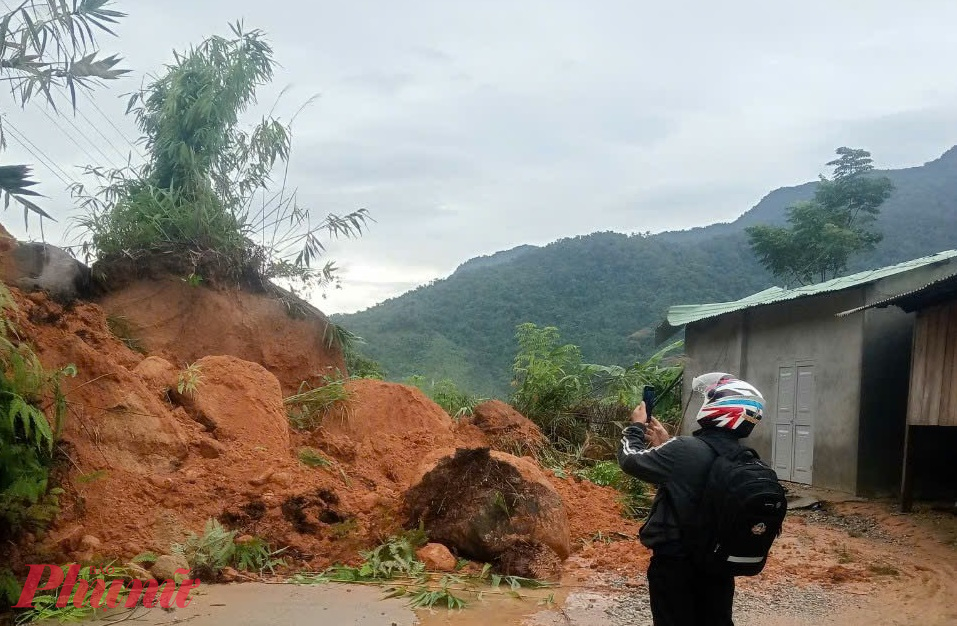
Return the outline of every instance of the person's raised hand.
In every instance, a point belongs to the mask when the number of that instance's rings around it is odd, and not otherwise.
[[[650,444],[654,447],[661,445],[670,439],[671,436],[667,429],[657,420],[652,417],[649,421],[646,430],[646,438]]]
[[[633,423],[642,424],[648,424],[648,417],[646,411],[646,406],[644,401],[643,401],[635,408],[630,417],[630,421]]]

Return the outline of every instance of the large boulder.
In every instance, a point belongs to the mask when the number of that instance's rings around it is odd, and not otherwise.
[[[184,388],[182,394],[176,393],[176,398],[192,417],[204,425],[216,439],[224,442],[237,441],[274,453],[285,453],[290,447],[289,427],[279,382],[276,377],[260,365],[229,356],[210,356],[199,360],[193,365],[192,373],[183,372],[184,380],[189,381],[191,389]]]
[[[93,283],[90,269],[63,249],[42,242],[18,242],[4,233],[0,233],[0,258],[0,280],[27,291],[40,290],[48,292],[55,300],[62,302],[69,302],[81,296],[89,296],[93,294]]]
[[[503,573],[536,578],[554,579],[560,575],[562,562],[571,552],[568,517],[561,498],[538,468],[527,460],[486,448],[448,450],[424,468],[421,480],[406,492],[407,523],[412,527],[423,524],[431,540],[448,546],[457,553],[471,559],[490,563]]]
[[[499,400],[490,400],[476,406],[473,413],[472,423],[482,431],[493,449],[521,456],[533,454],[546,445],[547,439],[537,425],[517,411],[511,405]]]

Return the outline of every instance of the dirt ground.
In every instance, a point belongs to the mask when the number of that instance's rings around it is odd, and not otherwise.
[[[793,511],[765,572],[754,579],[739,579],[735,603],[735,623],[739,626],[792,626],[831,625],[854,626],[952,625],[957,623],[957,609],[953,602],[957,586],[957,514],[924,508],[913,514],[899,515],[889,503],[847,502],[812,510]],[[410,611],[399,599],[385,600],[374,588],[327,585],[312,587],[269,584],[214,585],[201,589],[189,607],[172,612],[139,610],[132,618],[143,624],[189,623],[194,626],[235,624],[238,615],[249,625],[315,623],[316,618],[331,618],[329,623],[363,625],[477,626],[492,623],[531,626],[651,626],[651,620],[644,574],[647,553],[634,541],[621,539],[611,525],[603,537],[580,542],[581,550],[567,562],[565,578],[559,588],[523,592],[524,599],[488,595],[461,611]],[[114,623],[128,614],[105,617],[96,624]]]

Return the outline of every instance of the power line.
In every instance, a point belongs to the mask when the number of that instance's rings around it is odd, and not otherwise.
[[[23,133],[6,118],[3,122],[6,128],[12,131],[11,135],[15,141],[19,144],[39,162],[58,178],[67,188],[77,182],[52,159]]]
[[[85,121],[91,125],[96,132],[120,157],[122,162],[128,160],[129,156],[128,154],[124,154],[100,129],[98,125],[94,124],[84,113],[78,106],[75,110]]]
[[[55,117],[51,116],[45,109],[41,107],[40,110],[47,119],[68,139],[88,157],[93,163],[97,162],[99,158],[94,156],[69,133],[62,127]],[[88,142],[90,142],[89,138],[83,134],[81,130],[74,125],[74,128],[80,136]],[[96,151],[97,147],[92,142],[91,144]],[[98,150],[103,157],[107,156]],[[112,162],[108,164],[112,166]]]
[[[136,143],[128,138],[117,126],[109,116],[105,113],[102,110],[93,98],[87,94],[90,103],[99,114],[116,132],[119,136],[123,138],[140,157],[145,160],[147,158],[140,151]],[[93,125],[86,117],[81,110],[80,113],[85,119]]]

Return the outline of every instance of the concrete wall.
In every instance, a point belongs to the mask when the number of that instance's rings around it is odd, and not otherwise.
[[[743,325],[746,312],[738,312],[707,320],[703,320],[687,326],[685,334],[685,349],[686,359],[683,383],[683,397],[686,403],[691,399],[685,410],[681,433],[689,434],[696,429],[695,417],[702,404],[702,397],[698,394],[691,395],[691,382],[693,377],[703,373],[721,371],[737,374],[741,371],[741,361],[743,350]]]
[[[690,381],[694,376],[711,371],[728,371],[755,385],[766,398],[765,418],[747,441],[766,459],[771,460],[774,421],[776,416],[778,367],[804,361],[815,363],[814,442],[813,484],[820,486],[854,493],[857,486],[858,428],[861,360],[863,341],[863,316],[836,318],[836,313],[862,305],[864,300],[864,288],[850,290],[765,306],[689,325],[686,330],[686,398],[690,392]],[[701,403],[699,398],[693,398],[687,410],[683,432],[687,433],[694,428],[694,417]]]
[[[857,485],[858,425],[860,389],[860,372],[863,342],[863,319],[859,316],[838,319],[836,313],[862,305],[864,296],[863,289],[859,288],[811,297],[752,310],[745,359],[746,379],[760,389],[766,398],[766,424],[758,426],[751,437],[752,445],[770,460],[778,397],[777,381],[779,367],[805,362],[815,365],[814,423],[813,430],[814,444],[812,481],[814,485],[853,493]]]

